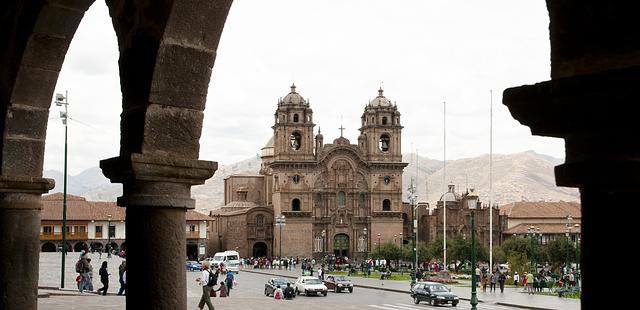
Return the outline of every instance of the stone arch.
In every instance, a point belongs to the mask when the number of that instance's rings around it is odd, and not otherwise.
[[[255,242],[252,248],[252,257],[263,257],[268,256],[268,247],[266,243],[264,242]]]
[[[57,250],[56,246],[54,243],[50,242],[45,242],[41,247],[41,252],[56,252]]]
[[[76,252],[81,252],[83,250],[87,251],[88,249],[88,247],[86,243],[84,242],[78,242],[73,245],[73,251]]]
[[[382,210],[385,211],[391,211],[391,201],[388,199],[384,199],[382,203]]]
[[[291,202],[291,210],[294,211],[301,211],[301,202],[299,198],[293,198]]]

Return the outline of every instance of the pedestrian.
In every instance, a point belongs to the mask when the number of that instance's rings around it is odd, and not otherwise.
[[[323,280],[323,269],[324,268],[320,267],[318,269],[318,278],[321,280]]]
[[[228,271],[226,275],[226,280],[225,278],[227,289],[227,294],[229,297],[230,291],[232,288],[235,280],[234,275],[232,271]]]
[[[274,299],[279,300],[283,300],[283,290],[282,290],[280,285],[277,285],[276,290],[274,292]]]
[[[495,271],[493,271],[490,280],[490,292],[495,292],[497,279],[498,278]]]
[[[482,291],[484,293],[486,293],[486,287],[489,281],[488,275],[486,273],[482,273],[481,279]]]
[[[294,290],[289,282],[287,282],[287,286],[283,291],[283,295],[285,299],[290,300],[294,298],[295,294]]]
[[[97,290],[98,295],[102,290],[102,294],[104,297],[107,293],[107,292],[109,285],[109,274],[107,265],[107,261],[103,261],[101,268],[99,269],[99,273],[101,284],[102,282],[103,287]]]
[[[523,291],[527,292],[527,272],[523,272],[522,274]]]
[[[202,295],[197,307],[201,310],[203,309],[205,304],[206,304],[209,310],[215,309],[211,302],[211,291],[217,280],[217,270],[214,274],[210,267],[210,262],[206,260],[203,264],[203,269],[201,273],[201,277],[197,278],[196,281],[202,288]]]
[[[123,278],[124,273],[126,270],[126,260],[123,260],[120,265],[119,268],[119,278],[120,288],[117,294],[119,296],[124,295],[126,290],[126,284]]]
[[[526,278],[525,278],[528,294],[535,294],[533,286],[534,278],[532,273],[528,272],[527,271]]]
[[[83,293],[85,291],[92,291],[92,287],[90,271],[92,270],[90,263],[91,259],[88,253],[81,254],[81,258],[76,264],[76,272],[78,272],[81,278],[80,280],[79,289],[80,293]]]
[[[500,273],[498,277],[499,286],[502,294],[504,291],[504,286],[506,279],[506,277],[504,273]]]
[[[226,297],[228,296],[228,292],[227,287],[224,281],[222,282],[220,282],[220,287],[215,291],[219,291],[219,297]]]
[[[514,278],[514,284],[516,288],[518,287],[519,277],[518,272],[515,272],[514,275],[513,280]]]

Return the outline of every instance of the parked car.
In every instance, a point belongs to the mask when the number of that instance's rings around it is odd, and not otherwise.
[[[283,290],[287,287],[287,283],[291,283],[288,279],[282,278],[270,278],[265,285],[264,294],[267,296],[272,296],[274,292],[278,285],[279,285],[282,290]]]
[[[202,265],[199,263],[195,261],[187,261],[186,264],[186,270],[193,271],[202,271]]]
[[[327,289],[332,290],[337,293],[342,291],[343,290],[348,290],[351,294],[353,291],[353,283],[348,279],[344,276],[340,275],[328,275],[324,281],[323,282]]]
[[[417,282],[411,289],[411,296],[413,299],[415,304],[417,304],[421,301],[425,301],[432,305],[446,304],[450,304],[455,307],[459,301],[459,297],[451,292],[449,288],[444,285],[440,283],[434,282]]]
[[[312,294],[316,295],[318,293],[322,293],[323,296],[327,296],[327,292],[328,290],[326,286],[316,277],[310,276],[300,276],[294,284],[294,290],[296,295],[303,294],[308,296]]]

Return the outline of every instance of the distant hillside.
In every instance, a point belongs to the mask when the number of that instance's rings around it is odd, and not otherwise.
[[[493,154],[493,181],[494,203],[501,204],[522,200],[533,201],[579,201],[578,189],[555,186],[553,167],[563,161],[546,155],[538,154],[532,151],[507,155]],[[488,202],[489,190],[489,154],[476,157],[447,161],[446,172],[447,170],[446,183],[456,185],[457,192],[462,192],[469,188],[475,188],[483,202]],[[221,206],[224,200],[224,178],[233,174],[245,173],[258,174],[260,167],[260,160],[257,156],[229,165],[220,165],[213,178],[206,181],[204,185],[192,187],[192,196],[196,201],[196,209],[207,210]],[[90,200],[115,201],[122,193],[121,184],[112,184],[102,174],[100,169],[96,167],[87,170],[76,176],[68,176],[68,193],[82,196]],[[419,157],[417,171],[418,200],[435,203],[446,189],[443,185],[443,166],[442,161]],[[416,174],[415,154],[404,154],[402,159],[409,164],[405,169],[403,177],[403,196],[405,198],[410,181]],[[62,192],[62,173],[54,170],[48,170],[44,172],[45,177],[56,179],[56,188],[50,192]]]

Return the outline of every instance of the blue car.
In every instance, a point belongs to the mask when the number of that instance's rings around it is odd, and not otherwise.
[[[193,271],[202,271],[202,265],[199,263],[195,261],[187,261],[186,264],[186,270]]]

